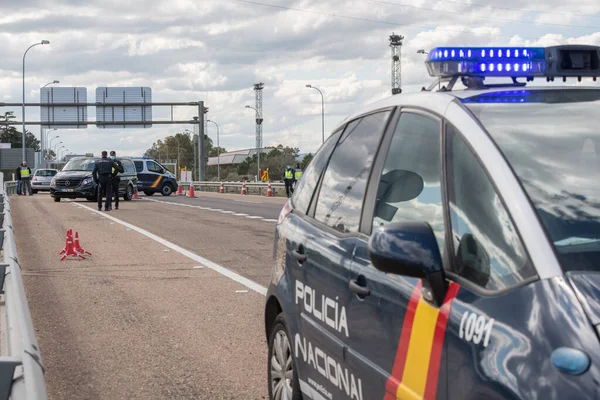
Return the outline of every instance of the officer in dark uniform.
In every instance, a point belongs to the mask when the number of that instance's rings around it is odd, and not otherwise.
[[[96,162],[93,171],[93,178],[98,186],[98,210],[102,211],[102,200],[103,194],[106,198],[105,207],[105,211],[110,211],[112,208],[111,204],[112,188],[112,170],[115,164],[110,158],[109,160],[107,151],[102,151],[102,158]]]
[[[114,166],[112,169],[112,192],[114,196],[115,202],[115,210],[119,210],[119,194],[120,178],[120,174],[124,172],[124,168],[120,160],[116,160],[116,151],[110,151],[110,159],[114,161]]]

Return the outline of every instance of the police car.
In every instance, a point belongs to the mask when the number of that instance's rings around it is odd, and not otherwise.
[[[292,198],[281,212],[275,234],[275,259],[266,301],[265,322],[268,345],[268,381],[270,399],[578,399],[600,399],[600,86],[532,85],[531,81],[600,77],[600,47],[560,46],[543,48],[438,48],[431,51],[425,64],[437,83],[419,93],[397,95],[361,109],[336,128],[309,164]],[[491,78],[507,78],[503,83],[490,83]],[[452,90],[461,82],[465,90]]]

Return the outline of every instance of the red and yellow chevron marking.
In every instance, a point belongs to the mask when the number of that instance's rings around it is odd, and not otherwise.
[[[452,303],[458,292],[460,285],[451,282],[443,306],[438,309],[425,301],[421,293],[422,283],[420,280],[412,292],[407,309],[391,376],[388,378],[384,400],[432,400],[436,397],[440,364],[446,327]]]
[[[156,180],[155,180],[151,186],[153,188],[159,187],[158,186],[162,178],[162,176],[158,176]]]

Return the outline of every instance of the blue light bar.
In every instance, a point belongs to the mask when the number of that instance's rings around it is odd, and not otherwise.
[[[524,77],[528,78],[545,77],[550,81],[557,77],[579,77],[590,77],[595,78],[600,76],[600,47],[584,45],[560,45],[562,46],[540,47],[442,47],[433,49],[429,54],[426,63],[430,76],[441,77],[476,76],[481,77]]]
[[[545,48],[519,47],[454,47],[450,48],[436,48],[430,52],[427,63],[430,76],[449,76],[462,75],[508,77],[519,77],[542,76],[546,70],[545,53]]]

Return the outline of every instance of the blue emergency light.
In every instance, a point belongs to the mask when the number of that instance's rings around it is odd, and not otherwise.
[[[545,77],[552,81],[554,77],[593,77],[600,76],[600,46],[572,45],[563,46],[541,47],[442,47],[433,49],[429,54],[426,63],[430,76],[441,77],[473,76],[482,77],[510,77],[515,78],[522,77],[530,79],[537,77]]]

